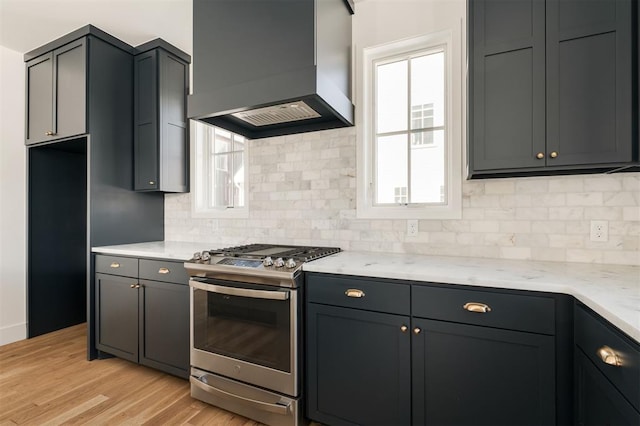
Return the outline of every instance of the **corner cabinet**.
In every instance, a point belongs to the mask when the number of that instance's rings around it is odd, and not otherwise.
[[[631,0],[594,0],[584,1],[562,0],[516,0],[507,2],[496,0],[468,0],[470,62],[469,85],[470,98],[469,161],[471,177],[487,177],[503,175],[550,174],[559,172],[615,169],[632,165],[638,160],[638,151],[633,149],[637,116],[633,113],[634,95],[638,82],[633,27],[636,23]]]
[[[134,59],[134,157],[135,166],[134,189],[140,191],[189,192],[189,155],[188,124],[186,110],[186,101],[189,89],[189,70],[190,56],[158,38],[135,49],[137,53]]]
[[[630,339],[583,305],[577,303],[575,309],[575,394],[576,424],[581,426],[610,425],[640,425],[640,345]]]
[[[127,360],[158,369],[183,378],[188,378],[189,362],[189,296],[188,277],[182,263],[174,262],[116,256],[95,255],[96,315],[96,346],[98,350]]]
[[[26,144],[30,144],[78,135],[86,133],[86,92],[87,54],[87,39],[81,38],[26,62],[26,83],[27,91],[26,114]]]
[[[561,295],[540,296],[536,293],[504,290],[481,290],[446,284],[428,284],[390,280],[307,273],[307,414],[310,419],[333,425],[462,425],[565,424],[571,422],[570,345],[556,343],[560,339],[570,341],[570,337],[558,329],[558,324],[564,324],[570,314],[570,297]],[[559,376],[567,376],[570,380],[558,380]]]

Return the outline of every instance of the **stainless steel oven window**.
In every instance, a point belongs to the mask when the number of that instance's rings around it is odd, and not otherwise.
[[[292,366],[291,335],[291,299],[289,290],[270,290],[248,285],[239,286],[225,281],[207,280],[206,284],[202,283],[193,289],[193,348],[206,352],[216,354],[281,371],[291,373]]]

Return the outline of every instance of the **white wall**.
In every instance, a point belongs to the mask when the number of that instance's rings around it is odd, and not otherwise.
[[[250,141],[249,176],[249,219],[197,219],[192,217],[190,194],[165,195],[165,239],[201,242],[215,247],[253,242],[334,245],[346,250],[357,250],[533,260],[624,264],[640,265],[640,174],[584,175],[463,181],[462,220],[421,220],[417,237],[406,236],[406,220],[365,220],[356,218],[356,135],[361,131],[358,120],[355,127]],[[354,17],[353,38],[357,59],[363,48],[422,34],[458,28],[464,34],[465,0],[365,0],[357,3]],[[609,242],[590,242],[589,237],[590,220],[608,220]],[[357,101],[360,96],[361,62],[356,59],[354,73]],[[464,126],[464,117],[460,113],[456,119]]]
[[[24,64],[22,54],[0,46],[0,345],[26,338],[26,154],[24,143],[24,100],[25,96],[24,77]]]

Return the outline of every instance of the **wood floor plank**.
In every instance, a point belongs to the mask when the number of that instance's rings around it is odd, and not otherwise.
[[[136,425],[140,424],[159,425],[169,424],[176,425],[196,424],[200,425],[257,426],[261,424],[191,398],[188,381],[142,366],[116,358],[91,361],[86,361],[86,324],[72,327],[0,347],[0,426],[31,425]]]

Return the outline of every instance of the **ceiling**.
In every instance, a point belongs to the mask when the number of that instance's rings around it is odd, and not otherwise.
[[[0,0],[0,45],[21,53],[25,53],[87,24],[91,24],[120,39],[134,46],[159,37],[188,53],[192,54],[192,0]]]

